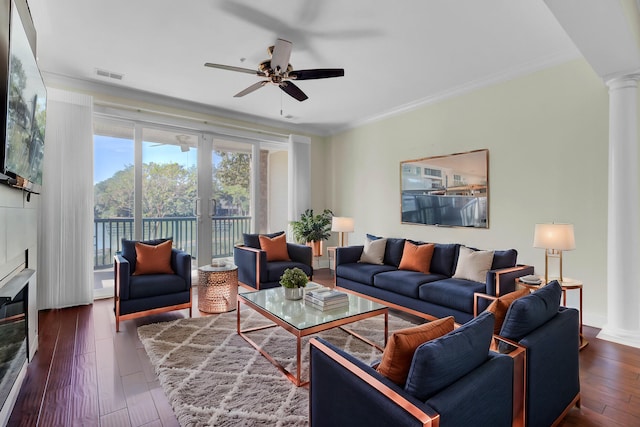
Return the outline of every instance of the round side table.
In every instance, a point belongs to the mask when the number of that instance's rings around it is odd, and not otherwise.
[[[210,313],[219,313],[231,311],[236,309],[238,288],[238,267],[232,264],[222,264],[218,265],[208,265],[198,268],[198,309],[203,312]]]

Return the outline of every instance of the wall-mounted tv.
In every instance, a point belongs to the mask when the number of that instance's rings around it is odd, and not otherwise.
[[[46,113],[46,89],[37,65],[34,52],[25,28],[25,22],[31,25],[30,16],[22,17],[28,10],[20,10],[12,0],[10,11],[9,53],[9,67],[7,91],[7,110],[3,170],[4,174],[12,178],[11,183],[16,186],[33,191],[38,191],[42,183],[42,170],[44,154],[44,140]]]

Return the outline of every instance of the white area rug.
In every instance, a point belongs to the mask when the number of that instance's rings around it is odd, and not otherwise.
[[[296,387],[275,367],[236,333],[236,312],[200,318],[183,319],[138,327],[138,333],[155,369],[161,383],[181,426],[308,426],[308,388]],[[265,349],[291,372],[295,372],[295,337],[281,328],[270,328],[251,333],[251,338]],[[366,362],[380,359],[381,353],[358,339],[337,328],[319,335]],[[383,315],[346,326],[382,345],[384,326]],[[267,320],[246,307],[242,312],[243,328],[269,324]],[[411,326],[409,322],[389,315],[389,331]],[[304,339],[302,379],[308,379],[308,339]]]

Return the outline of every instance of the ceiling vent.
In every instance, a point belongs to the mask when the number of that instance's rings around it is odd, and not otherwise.
[[[100,69],[96,69],[96,74],[101,77],[104,77],[113,79],[118,80],[122,80],[124,76],[123,74],[112,72],[106,70]]]

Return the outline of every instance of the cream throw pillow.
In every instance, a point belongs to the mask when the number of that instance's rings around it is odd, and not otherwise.
[[[364,249],[359,262],[364,263],[377,264],[381,265],[384,264],[384,257],[387,240],[386,238],[381,238],[376,240],[372,240],[368,238],[367,239],[364,245]]]
[[[453,278],[464,279],[484,283],[486,282],[486,274],[491,268],[495,251],[475,251],[464,246],[460,247],[456,269]]]

